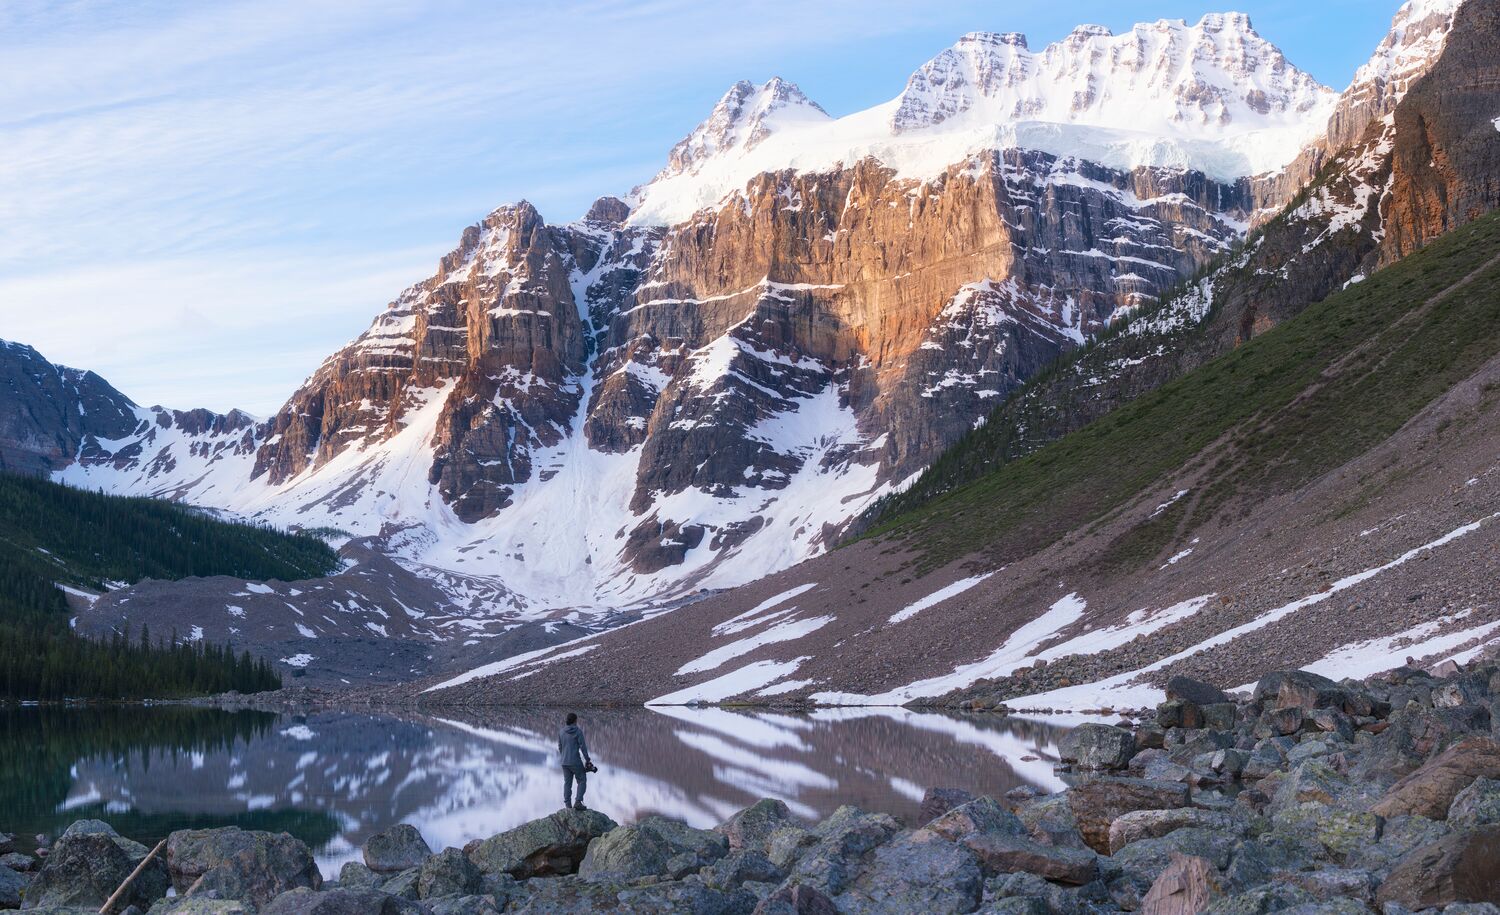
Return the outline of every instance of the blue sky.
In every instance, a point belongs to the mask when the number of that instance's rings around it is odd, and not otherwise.
[[[1138,21],[1238,8],[1298,66],[1340,90],[1385,33],[1400,0],[1246,0],[1225,5],[1175,0],[935,0],[897,3],[890,0],[662,0],[520,3],[493,0],[256,0],[252,2],[124,2],[5,0],[0,15],[0,337],[31,343],[53,360],[96,370],[142,404],[271,412],[324,357],[358,333],[400,288],[427,275],[466,226],[500,203],[529,198],[550,222],[573,220],[599,195],[625,192],[658,170],[669,147],[703,118],[730,82],[782,75],[836,116],[893,98],[914,69],[969,30],[1024,31],[1037,48],[1087,21],[1122,31]]]

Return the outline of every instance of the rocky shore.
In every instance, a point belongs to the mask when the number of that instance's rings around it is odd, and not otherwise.
[[[1300,670],[1269,674],[1248,697],[1234,698],[1205,683],[1176,678],[1154,716],[1132,728],[1090,723],[1071,731],[1059,747],[1071,787],[1050,796],[1023,787],[997,799],[934,787],[913,824],[846,805],[816,825],[798,822],[781,801],[764,799],[708,831],[652,815],[624,826],[597,812],[565,810],[465,846],[433,852],[415,827],[401,823],[369,839],[360,862],[325,880],[306,845],[290,836],[229,828],[177,831],[142,869],[113,911],[181,915],[288,915],[680,912],[767,915],[846,913],[1264,913],[1500,912],[1500,665],[1488,662],[1440,676],[1404,667],[1361,682],[1336,682]],[[76,822],[36,859],[13,852],[0,834],[0,905],[53,913],[95,912],[150,852],[99,821]]]

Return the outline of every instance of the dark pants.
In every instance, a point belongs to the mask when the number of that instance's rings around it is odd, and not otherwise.
[[[573,803],[573,785],[575,778],[577,782],[577,802],[582,804],[586,790],[587,776],[583,766],[563,766],[564,774],[564,795],[565,807],[571,807]]]

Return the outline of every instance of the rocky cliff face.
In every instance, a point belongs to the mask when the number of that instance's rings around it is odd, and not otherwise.
[[[1116,339],[1108,384],[1145,385],[1205,356],[1298,307],[1244,288],[1242,306],[1229,306],[1220,277],[1162,311],[1167,292],[1236,249],[1253,221],[1291,196],[1288,182],[1254,177],[1258,162],[1286,168],[1324,123],[1393,103],[1417,79],[1419,51],[1446,36],[1441,0],[1411,4],[1380,54],[1395,62],[1339,99],[1298,70],[1236,14],[1143,25],[1120,37],[1090,26],[1037,53],[1018,35],[970,34],[918,71],[892,103],[834,120],[787,81],[736,85],[628,202],[605,197],[579,222],[551,226],[526,202],[498,209],[467,231],[431,277],[403,291],[360,337],[328,359],[266,424],[203,420],[211,446],[185,431],[195,421],[173,418],[174,443],[84,440],[70,478],[115,488],[175,494],[285,524],[328,527],[377,538],[387,551],[429,575],[490,576],[535,609],[620,606],[744,582],[821,551],[873,499],[908,480],[1045,368],[1131,315],[1150,316]],[[1305,271],[1304,296],[1336,286],[1380,259],[1381,228],[1380,198],[1424,224],[1475,208],[1455,197],[1396,163],[1421,157],[1399,107],[1362,133],[1287,219],[1308,227],[1262,237],[1236,261],[1241,271]],[[1210,313],[1216,329],[1186,346],[1138,327],[1195,327]],[[1042,438],[1096,410],[1091,400],[1027,431]],[[1452,173],[1469,175],[1486,153],[1480,145]],[[1449,148],[1440,129],[1415,130]]]
[[[1413,253],[1431,240],[1500,206],[1500,138],[1492,112],[1500,111],[1500,73],[1492,50],[1500,40],[1500,11],[1487,4],[1431,1],[1408,3],[1397,16],[1392,33],[1341,100],[1326,139],[1308,150],[1290,169],[1321,160],[1319,172],[1281,213],[1261,226],[1243,248],[1172,300],[1130,318],[1107,340],[1011,400],[907,498],[914,500],[928,497],[1067,434],[1244,343],[1326,297]],[[1325,157],[1322,148],[1348,132],[1347,119],[1354,110],[1376,113],[1354,140]],[[1252,198],[1267,192],[1268,182],[1252,181]]]

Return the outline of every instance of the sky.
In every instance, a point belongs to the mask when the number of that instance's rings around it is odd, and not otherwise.
[[[139,403],[271,414],[325,357],[358,334],[403,287],[428,276],[466,227],[500,204],[526,198],[552,223],[576,219],[600,195],[625,193],[661,168],[668,148],[700,122],[731,83],[788,78],[835,116],[893,99],[915,69],[969,30],[1024,31],[1035,49],[1088,22],[1124,31],[1137,22],[1239,9],[1299,67],[1341,90],[1384,35],[1400,0],[1239,0],[1230,4],[1173,0],[659,0],[516,3],[505,0],[50,0],[4,0],[0,17],[0,338],[31,344],[53,361],[95,370]]]

